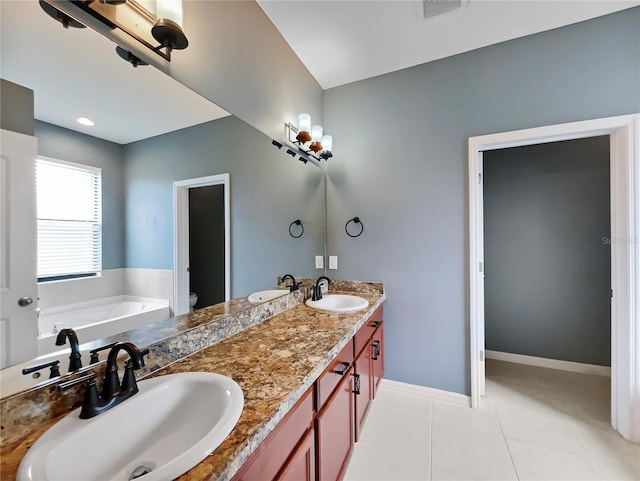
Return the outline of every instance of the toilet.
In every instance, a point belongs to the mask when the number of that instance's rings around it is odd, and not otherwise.
[[[192,292],[190,292],[189,299],[189,305],[190,307],[189,312],[191,312],[194,310],[194,306],[195,306],[198,300],[197,294]]]

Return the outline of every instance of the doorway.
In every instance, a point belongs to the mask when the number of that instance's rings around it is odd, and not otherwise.
[[[174,315],[180,315],[189,312],[189,297],[192,290],[200,290],[197,308],[230,299],[230,184],[229,173],[174,182]]]
[[[611,353],[611,322],[610,185],[609,136],[587,138],[485,151],[483,157],[485,296],[485,357],[511,355],[530,356],[541,362],[554,360],[575,362],[585,366],[610,367]],[[529,362],[529,358],[519,358],[523,362]]]
[[[469,218],[470,250],[469,257],[470,279],[470,346],[472,407],[479,409],[485,381],[484,283],[483,204],[483,152],[496,149],[607,135],[610,141],[611,243],[611,424],[618,432],[631,441],[640,442],[640,335],[640,306],[638,302],[640,281],[640,210],[637,205],[640,200],[639,144],[640,140],[640,115],[629,115],[487,135],[469,138]]]
[[[189,188],[189,282],[190,296],[194,296],[195,309],[209,306],[225,301],[225,258],[224,254],[225,238],[224,184],[206,186]]]

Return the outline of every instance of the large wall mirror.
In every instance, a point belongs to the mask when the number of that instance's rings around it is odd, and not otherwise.
[[[104,296],[122,294],[165,299],[174,307],[174,263],[175,259],[174,182],[229,174],[230,247],[228,296],[235,298],[275,286],[277,277],[287,273],[303,277],[317,277],[323,271],[315,269],[314,256],[324,254],[325,232],[325,204],[324,171],[314,165],[300,163],[271,145],[271,139],[244,122],[209,102],[150,65],[134,67],[116,55],[116,45],[91,29],[67,29],[45,14],[37,1],[1,1],[1,78],[34,90],[38,155],[48,158],[100,167],[102,176],[102,271],[96,278],[40,282],[38,288],[39,308],[43,311]],[[197,195],[193,188],[193,211],[200,210],[201,231],[190,232],[197,241],[214,222],[215,208],[207,204],[210,194]],[[198,307],[225,300],[208,294],[215,287],[206,283],[207,274],[221,271],[215,263],[200,269],[202,287],[190,288],[202,301]],[[298,239],[290,235],[289,225],[299,219],[305,232]],[[188,245],[193,249],[213,250],[213,240]],[[88,117],[97,124],[92,128],[76,124],[77,117]],[[297,236],[301,231],[295,223],[292,231]]]

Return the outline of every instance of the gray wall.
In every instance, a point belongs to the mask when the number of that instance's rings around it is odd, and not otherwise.
[[[173,53],[171,64],[163,70],[187,86],[271,137],[281,139],[284,135],[283,121],[296,121],[300,112],[309,112],[316,123],[323,124],[323,91],[266,15],[255,1],[191,1],[184,3],[184,25],[191,45],[186,50]],[[320,30],[310,28],[310,35],[319,34]]]
[[[487,349],[504,352],[609,366],[611,349],[610,298],[611,277],[610,222],[609,136],[489,151],[483,157],[485,284],[485,336]]]
[[[161,136],[125,145],[126,197],[126,267],[173,269],[173,181],[225,173],[230,174],[232,240],[231,251],[231,296],[236,297],[274,286],[277,276],[289,273],[298,276],[318,276],[313,261],[313,255],[323,253],[324,223],[323,172],[314,166],[302,164],[271,145],[272,140],[236,117],[232,116]],[[294,239],[289,236],[288,225],[297,218],[303,221],[305,232],[302,238]]]
[[[38,153],[46,157],[94,166],[102,169],[102,212],[103,234],[102,244],[103,268],[108,269],[125,267],[124,240],[124,207],[125,203],[124,192],[123,167],[124,150],[122,145],[80,133],[61,127],[41,121],[35,121],[35,135],[38,140]]]
[[[0,78],[0,128],[32,136],[34,135],[34,95],[33,90],[27,88],[6,80]]]
[[[462,393],[470,393],[469,357],[467,139],[471,136],[565,122],[640,112],[640,11],[639,7],[604,17],[485,48],[325,91],[325,128],[334,135],[335,157],[328,162],[328,254],[339,256],[338,279],[384,280],[388,299],[385,304],[386,378]],[[357,214],[365,224],[364,236],[356,239],[346,237],[343,224]]]

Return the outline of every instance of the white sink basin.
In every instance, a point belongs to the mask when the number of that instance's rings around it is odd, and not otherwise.
[[[334,312],[353,312],[367,308],[369,304],[367,300],[358,296],[343,294],[324,294],[322,298],[317,301],[307,300],[306,304],[311,307],[317,309]]]
[[[54,425],[35,442],[21,462],[17,475],[17,480],[101,480],[130,480],[134,471],[151,470],[140,479],[147,481],[174,479],[189,470],[209,455],[229,434],[237,422],[243,409],[244,399],[241,388],[230,378],[218,374],[197,372],[167,375],[139,382],[139,393],[108,411],[90,419],[79,419],[80,408],[74,411]]]
[[[265,302],[271,300],[289,293],[289,290],[275,289],[273,290],[267,290],[255,292],[248,296],[248,301],[256,303],[261,302]]]

